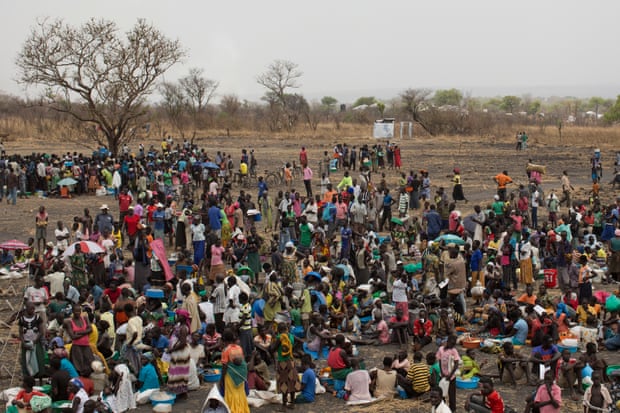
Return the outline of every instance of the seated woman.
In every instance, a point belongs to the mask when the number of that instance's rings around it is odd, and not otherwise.
[[[137,382],[138,391],[135,395],[137,404],[140,404],[148,402],[148,396],[155,391],[160,389],[161,379],[154,362],[154,358],[153,353],[149,352],[141,354],[141,367]]]
[[[318,314],[313,314],[311,317],[311,323],[312,323],[308,329],[306,337],[307,346],[310,351],[316,352],[320,353],[323,347],[330,344],[331,340],[331,335],[328,329],[324,328],[322,317]]]
[[[483,361],[480,365],[476,362],[475,357],[475,349],[466,349],[466,355],[462,356],[462,360],[463,364],[461,370],[461,377],[464,379],[469,379],[479,374],[486,361]]]

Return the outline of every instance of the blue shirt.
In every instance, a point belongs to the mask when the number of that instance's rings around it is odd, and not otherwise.
[[[98,307],[100,300],[100,299],[103,294],[104,290],[98,285],[96,285],[91,289],[91,293],[95,302]]]
[[[264,191],[268,190],[267,184],[264,180],[258,182],[258,196],[259,198],[263,196]]]
[[[441,230],[441,218],[439,214],[434,210],[430,210],[426,215],[427,223],[427,233],[432,234],[439,234]]]
[[[311,368],[307,368],[304,372],[302,376],[301,381],[303,388],[301,391],[302,394],[307,401],[314,402],[315,400],[316,378],[315,372]]]
[[[154,223],[154,229],[157,230],[164,230],[164,225],[165,213],[163,210],[159,211],[160,210],[155,210],[152,215],[152,216]]]
[[[178,163],[178,168],[179,172],[183,172],[186,168],[187,166],[187,162],[184,160],[180,160]]]
[[[384,196],[383,200],[383,204],[384,208],[388,208],[391,207],[391,206],[393,199],[391,195],[389,194],[388,194]]]
[[[159,380],[156,371],[154,367],[151,363],[149,363],[141,367],[138,379],[138,381],[142,382],[142,385],[139,391],[142,392],[151,389],[159,389],[160,387]]]
[[[152,341],[151,346],[158,349],[159,350],[164,351],[167,347],[168,349],[169,341],[164,335],[160,335],[158,339],[152,339]]]
[[[262,318],[264,317],[264,312],[265,300],[261,298],[256,300],[255,300],[253,304],[252,305],[252,316],[257,315]]]
[[[209,225],[212,231],[213,230],[220,230],[222,226],[221,224],[220,217],[221,216],[219,208],[216,206],[211,206],[208,211]]]
[[[68,372],[71,378],[75,378],[79,376],[75,368],[71,362],[66,358],[62,358],[60,362],[60,369]]]
[[[470,260],[470,267],[471,271],[480,271],[481,269],[481,264],[483,256],[481,251],[482,250],[478,249],[473,252],[473,253]]]
[[[513,328],[517,331],[513,339],[513,344],[525,345],[527,337],[528,331],[528,326],[526,321],[522,317],[514,324]]]

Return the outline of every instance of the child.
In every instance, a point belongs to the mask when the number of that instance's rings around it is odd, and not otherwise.
[[[391,367],[393,369],[399,374],[403,376],[406,376],[410,366],[410,363],[407,357],[407,350],[401,350],[394,358]]]
[[[586,390],[583,399],[584,409],[584,413],[588,413],[602,411],[607,411],[609,407],[612,403],[612,399],[609,391],[602,383],[602,376],[598,371],[592,374],[592,380],[593,384]]]
[[[310,355],[304,354],[301,358],[301,369],[302,373],[301,384],[301,392],[296,398],[294,403],[311,403],[315,401],[316,375],[313,369],[315,367],[311,360]]]
[[[35,379],[30,376],[24,376],[22,384],[22,388],[15,397],[12,402],[12,405],[17,407],[21,409],[31,410],[31,406],[30,404],[33,397],[49,397],[42,393],[33,389],[35,383]],[[51,405],[51,398],[50,403]]]

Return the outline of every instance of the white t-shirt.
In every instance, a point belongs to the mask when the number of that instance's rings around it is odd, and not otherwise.
[[[215,323],[214,314],[214,308],[213,304],[207,301],[203,301],[198,304],[199,308],[205,315],[207,324],[213,324]]]
[[[538,190],[537,190],[533,193],[531,201],[531,207],[534,208],[538,208],[539,206],[539,200],[540,194]]]
[[[35,306],[36,311],[45,311],[46,303],[49,299],[47,292],[44,288],[38,288],[31,286],[26,289],[24,293],[24,297],[27,301],[32,302]]]
[[[369,390],[369,386],[371,381],[368,371],[364,370],[355,370],[348,374],[345,381],[345,390],[350,391],[349,401],[368,401],[372,400]]]
[[[69,231],[66,227],[61,230],[57,228],[56,230],[55,228],[55,236],[56,238],[60,237],[64,237],[69,235]],[[59,249],[66,250],[68,246],[68,238],[65,239],[61,241],[57,241],[57,246]]]
[[[235,307],[240,307],[239,300],[240,289],[238,285],[233,285],[233,286],[229,288],[227,299],[232,300]]]
[[[64,289],[63,284],[65,277],[65,272],[54,272],[43,277],[44,281],[50,283],[50,294],[53,298],[59,291],[64,293]]]
[[[393,286],[392,299],[395,303],[404,302],[408,302],[407,293],[407,284],[399,278],[394,281]]]
[[[201,223],[197,225],[193,224],[191,225],[192,239],[194,241],[204,241],[205,237],[204,232],[205,228],[204,224]]]

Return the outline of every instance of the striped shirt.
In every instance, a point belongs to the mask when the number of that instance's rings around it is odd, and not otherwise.
[[[241,330],[248,330],[252,328],[251,306],[247,303],[246,303],[241,306],[240,313],[240,319],[243,319],[242,323],[240,327]]]
[[[417,393],[422,393],[426,392],[430,390],[430,386],[429,381],[430,373],[429,366],[424,363],[413,363],[410,368],[407,374],[407,378],[412,384],[413,391]]]

